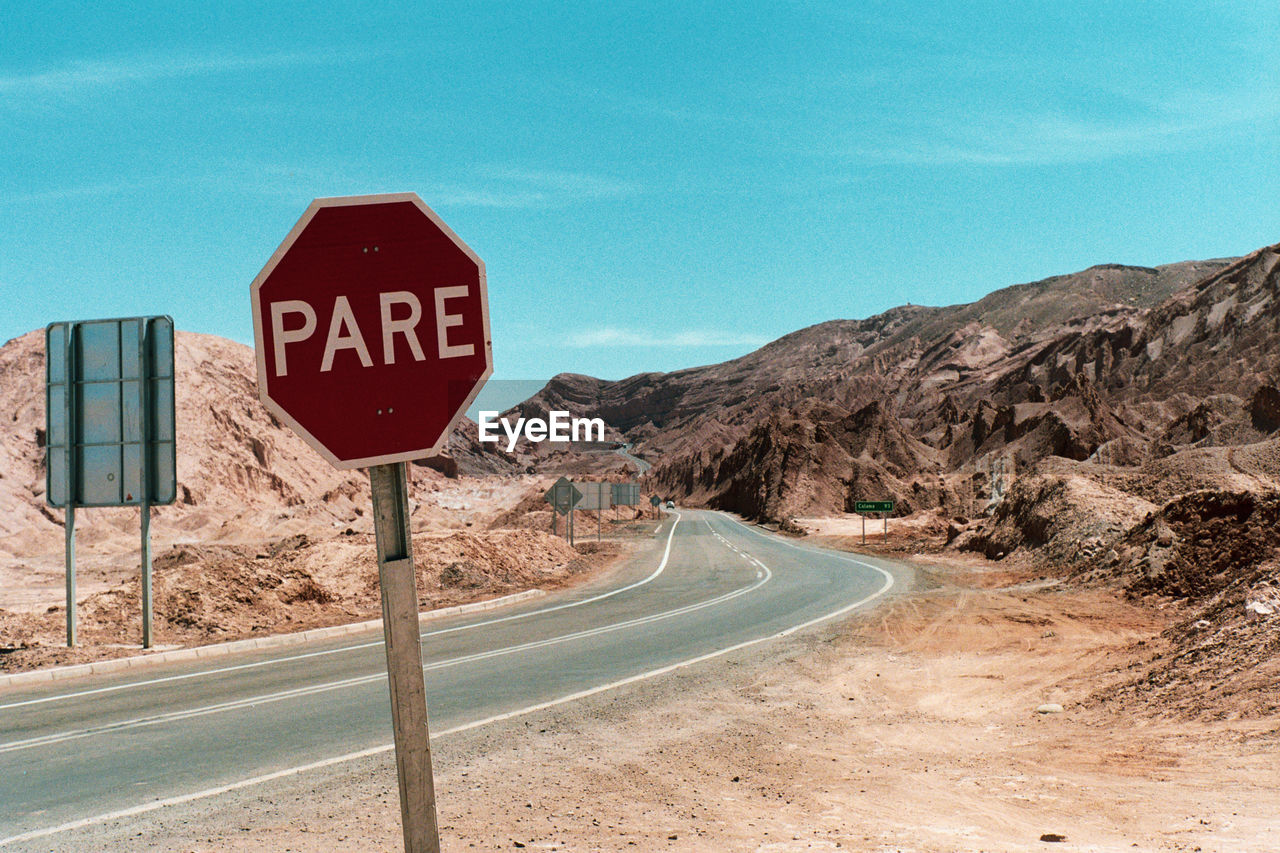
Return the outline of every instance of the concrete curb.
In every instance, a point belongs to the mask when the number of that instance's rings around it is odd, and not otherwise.
[[[88,675],[143,668],[161,664],[203,658],[218,657],[243,652],[300,644],[379,629],[382,624],[381,618],[362,622],[308,630],[300,632],[233,641],[220,644],[179,649],[142,655],[12,674],[0,677],[0,688],[68,679]],[[545,595],[542,589],[531,589],[498,598],[419,613],[419,624],[449,616],[489,610]]]

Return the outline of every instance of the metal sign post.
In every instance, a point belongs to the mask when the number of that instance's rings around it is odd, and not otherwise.
[[[882,514],[884,529],[884,541],[887,545],[887,523],[888,515],[894,511],[895,501],[888,500],[886,501],[855,501],[854,511],[862,516],[862,539],[864,546],[866,542],[866,514],[874,512]]]
[[[76,493],[75,475],[77,468],[73,451],[77,441],[74,431],[77,387],[73,379],[77,374],[73,341],[77,338],[75,324],[67,324],[64,328],[63,364],[65,385],[64,392],[64,435],[65,447],[63,472],[66,482],[65,522],[66,622],[67,647],[75,647],[77,640],[77,620],[75,563],[75,501],[70,497]],[[50,365],[51,337],[47,332],[46,349],[47,382],[51,383],[55,380]],[[46,446],[52,445],[52,423],[46,423]],[[47,410],[46,421],[52,420]],[[53,404],[51,398],[46,406]],[[53,499],[46,490],[48,499]]]
[[[140,539],[142,610],[142,645],[146,650],[152,647],[153,600],[152,595],[152,568],[150,526],[151,511],[149,497],[151,478],[150,474],[149,453],[143,451],[138,457],[140,524]],[[139,383],[139,400],[141,404],[142,417],[139,425],[142,445],[146,448],[153,439],[153,429],[151,413],[151,382],[144,381]],[[153,360],[148,338],[148,324],[138,324],[136,344],[139,375],[146,377],[154,375]],[[122,339],[121,344],[122,349],[126,342]]]
[[[373,515],[381,591],[384,637],[390,693],[404,842],[407,853],[439,853],[439,843],[418,619],[418,600],[412,552],[406,462],[378,465],[368,469],[373,502]]]
[[[67,506],[65,512],[65,584],[66,618],[66,635],[68,648],[75,647],[77,640],[76,613],[75,550],[75,508],[73,504]]]
[[[611,507],[611,498],[613,493],[612,484],[605,482],[584,482],[573,484],[582,494],[582,500],[577,504],[576,509],[597,511],[597,541],[601,540],[602,519],[603,511]]]
[[[583,498],[583,493],[570,481],[562,475],[548,490],[544,495],[544,500],[553,507],[553,534],[555,530],[555,515],[567,515],[565,536],[568,543],[573,544],[573,509]]]

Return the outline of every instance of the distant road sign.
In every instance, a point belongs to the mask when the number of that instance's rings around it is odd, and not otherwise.
[[[544,494],[544,498],[558,514],[565,515],[575,508],[583,498],[583,493],[571,482],[566,477],[562,477]]]
[[[613,483],[611,486],[611,500],[614,506],[634,506],[639,503],[639,483]]]
[[[889,501],[859,501],[855,502],[854,511],[859,514],[871,512],[880,513],[890,513],[894,511],[895,502],[891,500]]]
[[[171,504],[176,498],[176,476],[173,319],[167,316],[52,323],[46,330],[47,375],[46,388],[46,501],[54,507],[94,507]]]
[[[451,430],[492,372],[485,268],[480,258],[414,193],[316,199],[312,203],[251,285],[259,393],[264,405],[337,468],[350,469],[408,461],[437,454]]]
[[[611,498],[611,484],[606,482],[576,482],[572,485],[581,492],[583,497],[575,508],[581,510],[590,510],[597,511],[609,509],[612,505]]]
[[[661,499],[656,495],[651,497],[650,502],[651,506],[656,507],[661,504]]]

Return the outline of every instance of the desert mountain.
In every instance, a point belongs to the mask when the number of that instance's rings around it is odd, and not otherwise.
[[[950,307],[904,306],[861,321],[835,320],[797,331],[737,360],[666,374],[642,374],[612,383],[580,375],[558,375],[522,409],[562,408],[599,415],[658,464],[650,476],[657,487],[677,496],[780,521],[788,515],[840,511],[857,499],[891,497],[912,508],[932,506],[967,515],[983,507],[1015,472],[1049,455],[1084,460],[1100,452],[1111,461],[1132,462],[1140,459],[1157,433],[1193,411],[1202,399],[1179,388],[1154,401],[1132,385],[1135,379],[1155,384],[1180,353],[1160,359],[1162,346],[1186,346],[1264,305],[1266,249],[1245,259],[1186,262],[1158,267],[1106,265],[996,291],[974,303]],[[872,412],[902,437],[893,446],[916,443],[910,457],[868,450],[847,423]],[[1262,386],[1259,371],[1246,378],[1239,370],[1231,377]],[[1234,425],[1240,404],[1220,406]]]
[[[523,407],[533,410],[560,408],[596,414],[652,455],[664,457],[741,438],[755,426],[763,408],[770,411],[817,399],[855,410],[874,400],[886,400],[907,417],[918,418],[934,409],[948,391],[965,400],[978,399],[982,380],[1020,353],[1042,348],[1063,335],[1082,335],[1116,322],[1135,321],[1174,293],[1229,265],[1229,260],[1177,263],[1155,268],[1109,265],[999,290],[972,304],[944,307],[906,306],[863,320],[834,320],[799,330],[742,357],[724,363],[663,374],[647,373],[612,382],[574,374],[560,374]]]

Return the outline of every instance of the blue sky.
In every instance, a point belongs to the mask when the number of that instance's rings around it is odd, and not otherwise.
[[[313,197],[415,190],[486,260],[497,378],[537,380],[566,370],[614,378],[724,360],[812,322],[867,316],[901,303],[943,304],[970,301],[996,288],[1106,262],[1149,264],[1240,254],[1280,239],[1280,7],[1275,3],[680,3],[292,4],[63,4],[17,0],[0,21],[0,260],[0,342],[54,320],[169,312],[182,328],[252,342],[247,286]]]

